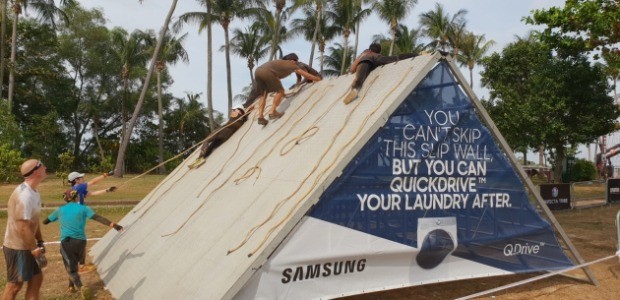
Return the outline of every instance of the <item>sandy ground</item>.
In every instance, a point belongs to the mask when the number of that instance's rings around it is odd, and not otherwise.
[[[555,276],[484,296],[478,299],[620,299],[620,260],[616,257],[589,267],[600,284],[596,286],[590,283],[563,276]],[[554,212],[556,217],[585,261],[589,262],[597,259],[614,255],[617,250],[617,232],[615,222],[616,215],[620,209],[620,203],[608,205]],[[450,282],[372,293],[344,298],[348,300],[393,299],[453,299],[466,296],[536,276],[541,273],[495,277]],[[41,295],[41,299],[79,299],[78,295],[66,293],[67,279],[57,246],[51,244],[48,248],[49,265],[44,273],[45,277]],[[93,272],[82,274],[83,282],[92,288],[95,294],[95,299],[113,299],[105,289],[97,273]],[[95,226],[91,236],[101,236],[108,229]],[[580,278],[587,278],[582,270],[578,269],[569,273]],[[6,274],[2,273],[0,279],[0,287],[3,288]],[[0,268],[5,270],[3,258],[0,262]],[[88,247],[92,246],[95,242],[89,242]]]

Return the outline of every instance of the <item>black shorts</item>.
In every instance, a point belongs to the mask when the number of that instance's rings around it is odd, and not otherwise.
[[[36,261],[30,250],[16,250],[4,246],[3,250],[7,268],[7,282],[18,283],[29,281],[36,275],[41,273],[41,270],[36,262]]]

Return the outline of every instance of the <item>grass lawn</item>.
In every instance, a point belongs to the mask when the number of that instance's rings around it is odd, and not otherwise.
[[[126,175],[122,178],[118,178],[110,176],[101,181],[95,185],[89,185],[89,191],[95,191],[107,188],[111,186],[118,186],[118,191],[111,193],[107,193],[97,196],[91,196],[87,198],[86,202],[91,201],[138,201],[142,199],[160,182],[166,177],[163,175],[149,175],[137,178],[136,175]],[[71,186],[67,183],[63,184],[62,180],[56,177],[52,174],[48,174],[47,178],[38,189],[41,194],[43,204],[60,204],[64,203],[62,196],[65,190]],[[0,184],[0,206],[5,207],[9,197],[18,184]],[[84,178],[88,181],[100,175],[98,174],[86,174]]]
[[[108,177],[95,186],[89,188],[89,192],[107,188],[113,185],[120,188],[115,192],[87,198],[86,202],[92,201],[113,203],[117,201],[140,201],[166,176],[160,175],[150,175],[135,179],[135,175],[127,175],[123,178]],[[44,271],[44,280],[41,292],[41,299],[79,299],[78,295],[67,294],[68,278],[63,265],[58,244],[51,244],[46,246],[47,250],[48,266]],[[50,174],[39,188],[44,205],[65,203],[60,195],[70,186],[63,185],[61,180]],[[97,214],[104,216],[114,222],[119,222],[134,206],[97,206],[93,208]],[[108,292],[104,290],[100,279],[95,271],[81,275],[84,284],[90,286],[95,293],[95,299],[112,299]],[[111,229],[95,221],[87,221],[86,232],[87,238],[100,238]],[[46,225],[41,225],[42,234],[45,242],[54,242],[59,240],[59,226],[56,222]],[[0,189],[0,206],[5,207],[10,195],[18,184],[1,184]],[[3,290],[6,283],[6,269],[4,257],[0,261],[0,289]],[[6,227],[6,220],[7,214],[5,210],[0,210],[0,226],[3,234]],[[41,219],[46,218],[56,208],[51,207],[43,209]],[[97,176],[97,174],[87,174],[85,177],[87,181]],[[25,290],[24,286],[17,299],[23,299]],[[97,241],[89,241],[87,246],[88,250]],[[4,234],[0,238],[3,242]],[[89,256],[87,262],[91,261]]]

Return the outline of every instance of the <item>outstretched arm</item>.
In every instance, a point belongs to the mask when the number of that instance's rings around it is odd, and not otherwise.
[[[102,224],[110,227],[113,228],[118,231],[122,231],[123,229],[124,228],[120,225],[116,224],[113,222],[112,222],[106,218],[97,214],[94,214],[92,218],[94,220]]]
[[[321,79],[321,77],[313,75],[306,71],[302,69],[298,69],[294,71],[296,72],[295,73],[299,75],[303,76],[303,77],[313,81],[320,81]]]

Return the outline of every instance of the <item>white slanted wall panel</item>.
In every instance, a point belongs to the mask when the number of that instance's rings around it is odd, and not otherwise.
[[[254,111],[249,121],[211,155],[203,166],[192,171],[185,166],[196,158],[196,152],[176,169],[120,222],[128,229],[120,235],[106,235],[91,251],[106,286],[116,298],[191,298],[214,299],[232,297],[266,259],[276,246],[301,218],[329,182],[339,175],[352,148],[361,146],[360,140],[368,136],[367,131],[379,121],[384,122],[386,111],[404,92],[416,76],[432,67],[438,58],[427,55],[377,69],[369,77],[358,99],[347,106],[341,103],[353,79],[353,75],[330,79],[306,86],[296,95],[287,97],[279,107],[286,115],[264,127],[256,124]],[[239,249],[227,255],[228,251],[238,246]],[[373,97],[365,101],[365,94]],[[251,173],[245,180],[241,178]]]
[[[264,126],[256,125],[256,113],[225,143],[214,151],[200,168],[191,170],[186,167],[198,156],[194,153],[176,169],[120,222],[127,229],[121,234],[108,234],[91,249],[100,275],[113,296],[120,299],[298,299],[333,297],[433,282],[555,268],[567,265],[553,234],[532,208],[514,171],[479,120],[440,54],[436,53],[379,67],[369,75],[357,99],[346,106],[342,101],[353,79],[353,74],[306,85],[296,94],[287,97],[279,107],[285,116]],[[377,195],[416,199],[423,197],[454,197],[453,193],[431,191],[408,193],[393,190],[389,180],[400,177],[391,166],[402,158],[390,156],[403,152],[394,150],[399,140],[414,139],[413,129],[435,130],[437,125],[425,123],[431,114],[439,112],[443,116],[461,116],[441,133],[476,132],[472,135],[462,134],[436,145],[473,146],[494,150],[492,159],[474,157],[453,151],[438,159],[423,155],[422,142],[410,143],[402,159],[414,159],[444,166],[461,163],[485,165],[484,181],[468,173],[462,176],[434,176],[422,163],[420,178],[468,182],[457,196],[471,199],[468,205],[454,206],[420,208],[402,200],[387,208],[378,208],[370,200],[361,205],[360,196]],[[513,198],[501,202],[502,208],[478,206],[470,207],[474,197],[509,194]],[[540,257],[516,251],[500,252],[506,247],[545,252]],[[521,225],[520,213],[528,213],[528,226]],[[439,257],[431,255],[438,244],[443,254]],[[533,239],[539,239],[541,244],[529,245]],[[386,153],[385,146],[394,148],[392,153]],[[492,250],[495,257],[484,256]]]

